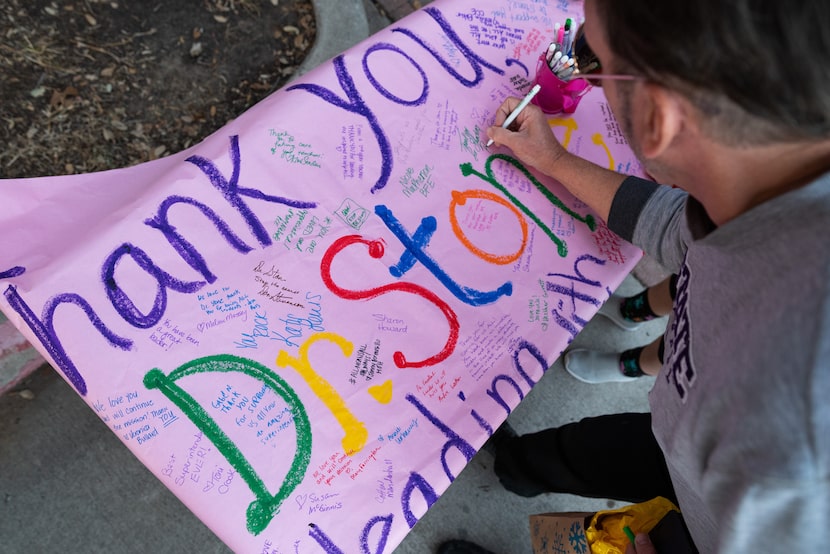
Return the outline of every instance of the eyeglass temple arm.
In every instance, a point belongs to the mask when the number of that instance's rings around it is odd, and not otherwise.
[[[576,73],[570,76],[567,80],[581,79],[602,80],[633,80],[642,79],[642,77],[632,75],[616,74],[607,74],[599,73],[595,74],[589,73],[586,74]]]

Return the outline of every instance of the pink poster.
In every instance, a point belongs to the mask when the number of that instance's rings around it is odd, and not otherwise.
[[[552,39],[554,23],[581,16],[581,5],[562,0],[516,2],[439,0],[286,86],[190,150],[139,166],[93,174],[0,182],[0,280],[2,310],[134,454],[230,547],[239,552],[391,552],[588,321],[639,259],[640,252],[614,235],[591,211],[556,183],[523,166],[504,149],[486,148],[486,131],[503,99],[529,91],[538,57]],[[573,116],[550,116],[551,127],[568,149],[603,166],[634,174],[640,170],[599,90],[591,90]]]

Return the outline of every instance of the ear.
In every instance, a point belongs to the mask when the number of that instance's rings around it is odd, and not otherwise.
[[[683,130],[687,112],[681,98],[676,94],[662,86],[652,83],[644,83],[644,101],[640,113],[641,125],[640,144],[642,155],[646,158],[655,158],[664,154],[681,132]]]

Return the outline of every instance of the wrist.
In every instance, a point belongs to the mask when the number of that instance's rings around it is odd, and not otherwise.
[[[547,158],[544,170],[543,172],[555,179],[560,180],[558,176],[562,174],[563,170],[571,163],[573,155],[563,148],[560,148],[556,150]]]

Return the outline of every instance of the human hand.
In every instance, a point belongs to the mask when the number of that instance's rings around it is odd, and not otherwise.
[[[515,157],[525,164],[550,174],[550,168],[567,152],[555,137],[548,124],[546,116],[539,107],[532,104],[527,105],[508,129],[501,128],[502,124],[521,101],[520,98],[511,97],[506,99],[496,111],[494,123],[487,131],[488,137],[493,140],[496,145],[503,145],[509,148]]]
[[[644,533],[640,533],[636,535],[635,541],[635,545],[628,544],[626,550],[626,554],[658,554],[648,535]]]

